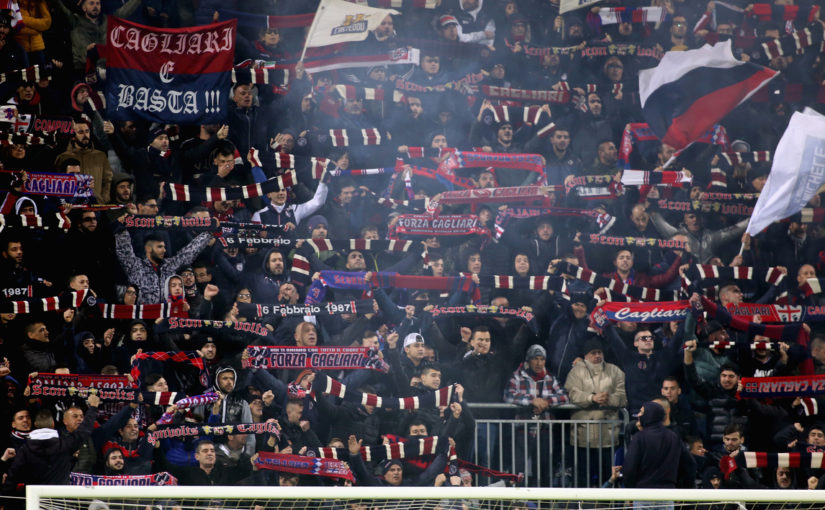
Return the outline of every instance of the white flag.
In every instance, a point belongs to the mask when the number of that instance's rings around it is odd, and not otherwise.
[[[391,9],[382,9],[356,4],[342,0],[322,0],[318,8],[307,37],[306,47],[320,47],[345,42],[361,41],[367,38],[370,32],[378,27],[388,14],[397,15],[398,11]]]
[[[774,154],[772,168],[765,185],[756,204],[746,231],[753,236],[775,221],[783,219],[799,212],[825,182],[825,116],[807,108],[802,112],[794,113],[787,128],[780,141]]]
[[[561,0],[560,7],[560,14],[575,10],[576,10],[599,2],[603,0]]]

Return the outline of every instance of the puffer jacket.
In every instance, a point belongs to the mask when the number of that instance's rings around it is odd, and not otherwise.
[[[656,228],[663,237],[670,238],[674,235],[679,234],[683,234],[687,236],[691,252],[702,264],[706,264],[711,257],[718,252],[719,245],[739,238],[745,230],[749,221],[749,217],[729,227],[715,231],[704,229],[697,234],[690,232],[682,223],[678,228],[671,225],[657,212],[653,212],[650,216],[653,223]]]
[[[156,271],[151,262],[144,257],[138,258],[133,251],[129,232],[125,230],[115,235],[117,257],[124,269],[130,281],[140,287],[139,304],[146,304],[161,303],[163,299],[163,283],[170,277],[174,275],[179,267],[191,264],[205,247],[211,238],[211,234],[204,232],[199,235],[175,255],[164,259]]]
[[[607,405],[611,407],[622,407],[627,405],[627,398],[625,388],[625,375],[618,366],[604,362],[599,365],[594,365],[586,361],[577,363],[570,372],[565,383],[565,387],[572,403],[587,409],[572,413],[571,420],[618,420],[618,412],[614,410],[603,410],[591,401],[591,396],[596,393],[607,392],[609,396]],[[579,424],[575,435],[571,435],[570,444],[582,447],[591,446],[602,446],[606,447],[618,444],[620,432],[619,427],[613,426],[611,435],[611,425],[592,426],[588,427],[584,424]]]
[[[23,28],[17,33],[15,37],[17,41],[27,53],[45,50],[45,45],[42,34],[51,27],[52,19],[48,8],[44,0],[31,0],[28,2],[19,2],[20,10],[23,20]]]

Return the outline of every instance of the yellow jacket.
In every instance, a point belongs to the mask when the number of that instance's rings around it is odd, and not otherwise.
[[[50,28],[52,20],[45,0],[29,0],[29,2],[21,2],[20,7],[24,25],[22,29],[17,33],[15,37],[17,41],[27,53],[45,50],[45,45],[42,33]]]

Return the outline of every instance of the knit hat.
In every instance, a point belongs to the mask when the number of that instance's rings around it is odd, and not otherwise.
[[[12,18],[10,14],[8,12],[10,11],[4,11],[0,12],[0,27],[8,27],[10,28],[12,24]]]
[[[602,342],[594,335],[589,338],[583,345],[581,353],[583,356],[595,350],[603,351],[604,349]]]
[[[163,125],[157,125],[159,126],[152,127],[149,131],[147,135],[147,143],[151,144],[156,138],[166,133],[165,129],[164,129]]]
[[[439,22],[440,26],[443,28],[448,26],[451,24],[459,25],[459,23],[456,17],[451,15],[445,15],[440,17]]]
[[[546,352],[545,348],[537,344],[532,344],[527,350],[525,360],[529,361],[534,358],[539,357],[544,357],[546,360]]]
[[[403,468],[403,464],[401,460],[397,459],[388,459],[381,464],[381,473],[382,475],[386,474],[393,465],[397,465]]]
[[[698,328],[698,335],[700,340],[705,340],[713,333],[723,329],[723,326],[719,322],[715,320],[711,320],[706,322]]]
[[[316,228],[320,225],[329,226],[329,223],[326,218],[322,215],[315,215],[308,219],[308,228],[310,233]]]

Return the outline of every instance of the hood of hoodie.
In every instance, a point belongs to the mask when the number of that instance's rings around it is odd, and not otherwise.
[[[50,428],[34,429],[30,434],[27,443],[33,452],[39,455],[45,455],[54,453],[59,443],[59,438],[57,430]]]
[[[657,425],[658,424],[662,424],[664,420],[665,414],[664,408],[659,404],[655,402],[647,402],[642,405],[643,413],[639,420],[641,425],[645,428]]]
[[[166,278],[163,285],[163,295],[164,301],[169,301],[170,297],[169,284],[172,278],[177,278],[181,280],[181,284],[183,287],[183,280],[181,276],[177,274],[173,274]],[[184,293],[179,299],[185,298],[185,291]]]
[[[223,373],[227,372],[231,372],[235,378],[236,385],[238,380],[236,371],[232,367],[226,366],[228,367],[223,367],[218,369],[215,373],[213,390],[219,393],[223,393],[218,384],[219,376]]]
[[[21,197],[16,201],[14,206],[15,214],[19,214],[20,209],[27,203],[25,202],[30,202],[34,209],[34,214],[37,215],[38,213],[38,209],[37,205],[35,201],[28,197]]]

